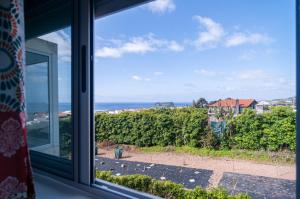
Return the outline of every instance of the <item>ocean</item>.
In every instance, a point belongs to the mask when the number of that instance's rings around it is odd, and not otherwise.
[[[155,107],[155,103],[153,102],[146,102],[132,103],[122,102],[120,103],[95,103],[94,110],[97,111],[110,111],[117,110],[132,109],[151,108]],[[59,112],[70,111],[71,109],[71,104],[69,103],[60,103],[59,106]],[[191,106],[191,103],[179,102],[181,103],[174,103],[174,104],[176,107],[180,107]]]

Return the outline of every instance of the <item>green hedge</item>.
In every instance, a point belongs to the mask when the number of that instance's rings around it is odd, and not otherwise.
[[[60,151],[60,157],[69,158],[71,158],[71,147],[72,149],[71,140],[72,132],[71,117],[67,117],[65,118],[60,118],[59,121],[59,127]]]
[[[259,150],[268,150],[275,151],[287,149],[295,152],[296,142],[296,128],[295,124],[296,114],[290,107],[273,107],[269,113],[257,114],[254,110],[246,109],[238,116],[227,121],[226,129],[222,136],[217,137],[211,130],[208,124],[208,120],[207,109],[188,107],[190,108],[172,109],[154,109],[137,112],[124,112],[117,114],[99,113],[95,115],[96,138],[97,143],[108,140],[118,144],[127,144],[141,146],[181,146],[204,147],[216,149],[223,148],[229,148]]]
[[[188,108],[184,108],[180,109],[154,109],[137,112],[123,112],[118,114],[98,113],[95,117],[96,141],[100,142],[106,140],[110,140],[117,144],[130,144],[140,146],[153,146],[157,145],[161,146],[174,145],[179,146],[183,145],[196,146],[200,146],[208,130],[208,118],[206,109]]]
[[[258,114],[253,110],[246,110],[241,114],[235,118],[231,119],[228,123],[226,130],[226,132],[222,138],[222,145],[231,148],[245,149],[258,150],[265,150],[276,151],[286,149],[293,151],[295,151],[296,145],[296,114],[291,108],[287,107],[273,107],[270,112],[262,114]]]
[[[96,178],[97,178],[133,189],[140,191],[149,193],[154,195],[168,199],[249,199],[250,197],[245,194],[240,194],[233,196],[229,195],[224,189],[220,188],[216,188],[209,190],[204,189],[200,187],[191,190],[185,189],[183,185],[179,184],[166,180],[167,181],[156,180],[146,175],[134,174],[135,175],[114,176],[111,171],[104,171],[96,170]]]

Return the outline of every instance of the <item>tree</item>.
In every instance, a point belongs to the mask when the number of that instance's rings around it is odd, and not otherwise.
[[[199,98],[197,101],[193,100],[193,107],[198,108],[206,108],[208,105],[208,103],[205,98]]]

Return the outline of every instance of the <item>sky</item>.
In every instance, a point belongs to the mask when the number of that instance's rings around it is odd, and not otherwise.
[[[201,97],[211,100],[229,97],[236,98],[253,98],[259,100],[291,97],[295,95],[295,0],[188,0],[156,0],[156,1],[95,20],[95,102],[155,102],[159,101],[190,102]],[[70,53],[70,29],[65,29],[42,37],[59,43],[59,94],[60,102],[70,102]]]

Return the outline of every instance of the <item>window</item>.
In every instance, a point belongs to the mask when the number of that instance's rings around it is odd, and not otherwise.
[[[94,80],[95,139],[96,143],[95,170],[98,184],[114,187],[106,181],[166,198],[182,198],[184,194],[197,196],[197,186],[201,186],[205,190],[210,187],[224,187],[229,194],[245,193],[255,198],[295,198],[295,148],[296,144],[295,109],[295,40],[294,1],[279,1],[273,4],[259,1],[244,3],[237,1],[228,2],[222,1],[192,1],[187,4],[182,1],[158,1],[95,20],[94,29],[95,33],[94,42],[95,47]],[[171,188],[176,189],[176,193],[172,193]]]
[[[169,198],[197,197],[201,194],[235,194],[245,193],[255,198],[295,198],[295,134],[295,34],[295,2],[280,0],[273,3],[257,1],[242,2],[238,0],[226,1],[202,1],[158,0],[149,4],[139,5],[148,1],[139,0],[125,1],[95,1],[93,6],[90,1],[67,1],[63,3],[54,0],[47,3],[32,1],[40,6],[28,6],[26,14],[26,73],[26,88],[28,123],[28,139],[33,167],[74,181],[78,186],[107,198],[150,198],[154,195]],[[207,190],[211,187],[225,187],[226,193],[222,190]],[[72,15],[72,6],[77,14]]]
[[[69,159],[71,159],[71,94],[70,90],[71,86],[71,56],[70,29],[68,28],[56,32],[47,34],[37,38],[27,41],[27,62],[26,67],[27,77],[27,110],[28,120],[27,124],[29,133],[28,134],[30,148],[33,150],[52,155]]]
[[[35,87],[35,89],[28,89],[26,94],[27,104],[27,123],[29,147],[32,148],[36,148],[42,146],[52,145],[51,142],[50,128],[49,113],[49,100],[48,89],[49,91],[48,81],[49,57],[44,55],[37,54],[32,52],[27,52],[26,74],[26,78],[25,80],[27,85],[31,85]]]
[[[33,167],[45,171],[67,178],[73,178],[73,151],[72,94],[72,54],[71,45],[72,41],[71,14],[66,11],[63,17],[58,14],[54,17],[46,16],[65,8],[66,5],[58,6],[54,12],[49,4],[42,9],[50,9],[50,12],[35,12],[35,7],[33,6],[27,9],[26,16],[26,65],[25,69],[26,74],[25,78],[27,121],[27,133],[30,152]],[[48,18],[46,26],[43,17]]]

